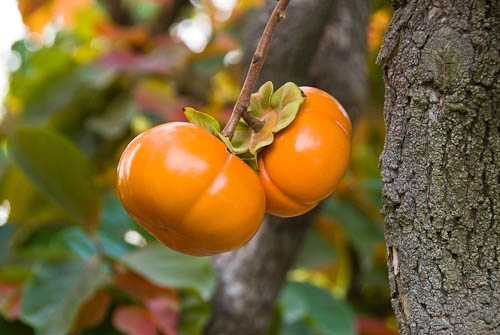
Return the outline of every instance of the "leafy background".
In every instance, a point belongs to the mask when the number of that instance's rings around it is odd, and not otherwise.
[[[137,134],[159,123],[184,119],[181,107],[190,106],[209,113],[225,123],[238,94],[243,65],[240,63],[243,27],[261,1],[193,1],[181,7],[179,0],[123,0],[121,8],[113,1],[73,0],[18,0],[23,20],[30,32],[28,37],[13,44],[11,56],[16,67],[10,75],[9,89],[4,101],[0,137],[0,326],[3,334],[133,334],[199,334],[210,313],[210,298],[215,282],[210,259],[183,255],[163,247],[128,217],[117,198],[114,188],[117,162],[126,145]],[[373,63],[392,12],[384,1],[374,1],[368,34],[370,99],[367,109],[357,121],[353,138],[352,164],[345,179],[317,217],[278,304],[270,334],[397,334],[391,310],[381,216],[381,184],[378,167],[378,156],[382,150],[384,133],[382,115],[383,86],[380,71]]]

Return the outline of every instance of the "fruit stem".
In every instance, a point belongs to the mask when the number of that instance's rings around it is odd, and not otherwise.
[[[231,138],[233,135],[239,120],[242,117],[253,130],[255,132],[259,132],[263,127],[265,122],[258,119],[249,113],[247,109],[250,103],[250,97],[265,60],[273,36],[278,24],[285,18],[285,12],[291,0],[278,0],[278,1],[269,19],[263,32],[256,50],[253,56],[241,91],[229,120],[222,131],[222,134]]]

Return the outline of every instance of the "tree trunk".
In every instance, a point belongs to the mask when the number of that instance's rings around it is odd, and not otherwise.
[[[331,13],[320,44],[309,70],[309,85],[319,87],[333,94],[341,103],[348,112],[353,123],[361,111],[367,98],[367,40],[366,31],[369,19],[369,1],[335,0],[332,5]]]
[[[365,74],[366,52],[366,30],[368,15],[368,2],[364,0],[293,0],[287,12],[286,18],[278,28],[259,79],[259,85],[270,79],[278,87],[288,81],[293,81],[300,85],[314,85],[335,95],[348,111],[359,110],[365,98],[366,90]],[[273,316],[276,300],[286,279],[286,275],[300,251],[312,219],[317,210],[298,217],[285,219],[267,215],[258,233],[247,245],[233,252],[214,257],[214,264],[217,274],[218,285],[212,301],[212,316],[205,330],[207,335],[246,334],[258,335],[266,334]],[[275,4],[275,0],[269,0],[263,8],[256,14],[251,26],[247,28],[245,39],[245,63],[249,62],[270,13]],[[345,55],[350,49],[350,60],[344,60],[344,66],[353,67],[346,71],[339,68],[335,60],[341,55]],[[323,64],[322,71],[318,71],[319,67],[312,65],[318,62]],[[338,34],[346,34],[344,43],[337,43],[342,37]]]
[[[233,252],[223,254],[214,258],[214,265],[217,272],[218,285],[212,300],[212,317],[205,330],[206,334],[218,335],[247,334],[257,335],[266,334],[273,316],[275,302],[286,279],[286,274],[292,265],[302,245],[309,226],[313,213],[311,212],[305,215],[290,219],[286,219],[270,216],[266,216],[262,225],[255,237],[245,246]]]
[[[378,60],[384,71],[386,139],[384,151],[381,156],[386,241],[388,249],[388,263],[393,307],[397,316],[400,334],[500,334],[500,110],[499,54],[500,46],[500,12],[498,0],[442,0],[408,1],[393,1],[396,11],[386,34]]]

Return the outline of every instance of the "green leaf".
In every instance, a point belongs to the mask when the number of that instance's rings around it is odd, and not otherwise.
[[[198,125],[205,129],[215,136],[217,136],[220,132],[220,126],[217,120],[210,115],[198,111],[194,109],[189,107],[184,107],[184,113],[189,121],[194,124]]]
[[[207,300],[203,300],[198,294],[194,294],[188,290],[184,290],[180,292],[181,309],[178,330],[180,335],[186,335],[201,334],[203,333],[203,329],[208,321],[210,316],[210,304]]]
[[[289,282],[283,291],[280,298],[280,302],[283,312],[283,318],[285,322],[291,324],[306,320],[311,322],[313,328],[319,330],[325,334],[353,335],[356,333],[354,319],[354,314],[351,308],[343,301],[336,299],[327,291],[323,289],[307,283]]]
[[[314,229],[310,229],[307,235],[304,246],[295,263],[294,268],[300,268],[317,269],[332,264],[336,259],[338,255],[336,249],[330,244]]]
[[[41,192],[68,212],[80,224],[94,227],[97,221],[100,204],[100,198],[97,188],[94,183],[89,163],[85,156],[68,140],[56,133],[48,129],[31,127],[21,127],[15,131],[8,141],[7,148],[8,156],[23,173]]]
[[[281,294],[279,301],[283,309],[283,320],[288,323],[292,323],[304,319],[310,312],[309,300],[305,294],[301,289],[301,284],[293,282],[289,282],[286,286]]]
[[[251,142],[253,134],[252,130],[244,120],[240,119],[236,127],[235,132],[232,138],[227,137],[220,133],[220,125],[216,119],[209,115],[195,110],[191,108],[187,107],[184,112],[189,121],[202,127],[220,139],[226,146],[228,150],[239,157],[253,169],[257,171],[257,150],[266,145],[272,143],[272,137],[268,141],[258,143],[258,147],[250,149]]]
[[[11,166],[11,165],[6,155],[6,152],[5,147],[6,141],[2,140],[0,143],[0,179],[4,178],[8,172]]]
[[[74,72],[75,67],[75,63],[69,53],[58,47],[54,46],[47,48],[41,48],[35,51],[31,51],[33,43],[26,41],[20,41],[14,44],[12,48],[20,54],[22,59],[22,63],[19,69],[11,74],[10,89],[10,93],[22,101],[25,105],[25,110],[30,110],[39,106],[43,114],[54,112],[50,109],[45,111],[45,107],[54,107],[58,103],[60,99],[65,99],[66,97],[67,90],[59,91],[60,98],[54,99],[50,92],[53,87],[68,88],[58,83],[63,81],[68,85],[71,81],[62,79],[66,77],[68,73]],[[52,104],[45,104],[44,101],[50,101]]]
[[[29,268],[17,266],[2,266],[0,269],[0,281],[15,282],[24,282],[30,278],[32,274],[32,272]]]
[[[20,316],[21,320],[34,327],[38,335],[68,334],[82,304],[93,295],[96,290],[106,284],[110,278],[108,272],[97,258],[87,260],[50,262],[42,263],[36,268],[34,276],[25,286]]]
[[[74,115],[86,113],[87,104],[94,105],[97,96],[114,80],[114,72],[104,68],[93,65],[83,65],[59,74],[52,74],[53,78],[28,87],[31,91],[26,99],[23,117],[26,123],[32,125],[45,125],[55,116],[61,117],[59,114],[67,112]]]
[[[225,54],[216,54],[213,56],[207,56],[197,59],[193,64],[193,69],[198,78],[205,77],[213,77],[218,71],[224,67],[224,58]]]
[[[2,225],[4,226],[0,226],[0,265],[6,261],[11,251],[11,243],[10,241],[15,232],[15,230],[14,226],[10,225]]]
[[[132,1],[134,2],[125,2],[125,6],[129,6],[130,11],[134,18],[134,22],[138,21],[146,23],[153,23],[153,20],[157,18],[158,11],[162,8],[159,3],[153,2],[145,2],[139,1],[141,2]]]
[[[120,95],[111,102],[104,112],[96,116],[92,116],[87,120],[86,125],[91,131],[97,134],[104,139],[109,140],[115,140],[123,137],[129,129],[130,123],[137,110],[131,98],[125,95]]]
[[[62,230],[55,235],[52,241],[51,247],[67,250],[66,252],[71,253],[83,259],[89,258],[97,253],[97,248],[88,235],[84,233],[82,229],[72,226],[74,227],[68,227]]]
[[[369,268],[372,264],[374,248],[377,244],[384,241],[383,229],[366,214],[356,204],[351,201],[338,198],[334,196],[330,196],[325,202],[324,210],[327,215],[340,223],[345,230],[356,251],[360,254],[361,264],[364,269]]]
[[[71,260],[75,260],[79,258],[72,253],[68,253],[68,249],[52,246],[48,246],[36,245],[34,246],[30,246],[19,249],[12,255],[11,259],[12,263],[28,264],[32,266],[37,263],[41,261],[54,261]]]
[[[360,184],[362,192],[365,192],[374,206],[377,208],[382,208],[383,204],[382,203],[382,183],[381,179],[369,179],[365,180],[363,180]]]
[[[282,334],[280,335],[313,335],[326,334],[322,332],[316,331],[313,327],[302,320],[293,322],[289,323],[286,323],[286,321],[282,327]]]
[[[273,314],[270,325],[268,329],[267,335],[282,335],[283,333],[282,317],[280,308],[275,308]]]
[[[213,291],[215,284],[214,274],[209,257],[199,257],[187,255],[174,251],[160,244],[154,244],[146,248],[129,253],[122,258],[125,265],[159,285],[168,286],[178,288],[192,288],[197,290],[204,299],[208,299]]]
[[[308,294],[311,299],[310,312],[311,316],[316,325],[327,334],[352,335],[356,334],[354,313],[353,312],[346,302],[332,298],[331,294],[326,294],[325,290],[317,288],[311,285]]]
[[[109,256],[119,258],[127,253],[136,249],[136,247],[124,241],[125,233],[132,230],[137,232],[149,242],[155,241],[155,239],[146,231],[132,220],[123,208],[115,192],[106,192],[103,197],[103,208],[101,212],[100,224],[97,231],[99,239],[101,243],[101,251]]]
[[[0,199],[4,199],[9,201],[10,209],[10,213],[8,219],[8,223],[23,225],[34,223],[38,226],[54,220],[71,221],[71,217],[59,206],[51,200],[44,196],[27,178],[21,171],[14,166],[12,166],[5,175],[0,186]]]

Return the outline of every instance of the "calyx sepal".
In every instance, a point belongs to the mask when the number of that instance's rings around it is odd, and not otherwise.
[[[211,133],[215,136],[220,133],[220,124],[215,118],[208,114],[201,112],[189,107],[184,107],[184,113],[189,122],[196,125],[200,126],[205,129]]]
[[[264,126],[259,132],[255,133],[247,123],[242,119],[239,120],[232,139],[221,134],[219,122],[210,115],[197,111],[191,108],[185,108],[184,112],[189,121],[202,127],[224,142],[228,149],[244,161],[255,170],[257,170],[257,156],[260,151],[274,141],[274,134],[290,125],[295,118],[305,98],[297,85],[291,82],[285,84],[275,91],[272,82],[268,81],[259,88],[258,92],[251,95],[250,104],[247,111],[257,118],[265,122]]]
[[[260,87],[258,92],[251,95],[250,104],[248,111],[252,114],[260,119],[265,118],[270,113],[276,113],[277,118],[273,122],[272,133],[276,133],[285,128],[294,120],[299,109],[305,98],[299,87],[294,82],[288,82],[273,93],[273,86],[272,82],[268,81]]]
[[[184,113],[189,122],[193,124],[197,125],[203,128],[221,140],[234,155],[243,154],[248,149],[237,145],[233,145],[232,141],[221,133],[221,128],[219,122],[212,116],[208,114],[201,112],[189,107],[184,107]],[[240,127],[240,125],[237,126]]]
[[[257,92],[251,95],[248,112],[266,123],[260,132],[254,133],[244,120],[240,120],[232,140],[233,144],[236,144],[245,148],[245,159],[255,165],[257,164],[257,156],[260,151],[267,146],[273,143],[274,139],[274,134],[287,127],[292,123],[305,99],[301,90],[295,83],[289,82],[285,84],[275,91],[272,82],[268,81],[261,86]]]

